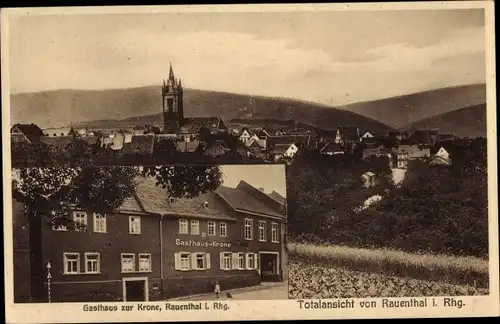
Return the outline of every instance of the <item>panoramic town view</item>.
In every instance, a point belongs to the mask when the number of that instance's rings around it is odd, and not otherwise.
[[[82,181],[76,192],[76,201],[95,208],[93,199],[106,192],[107,206],[99,206],[99,213],[118,219],[123,202],[137,207],[147,220],[157,213],[181,220],[186,212],[195,218],[194,232],[198,233],[201,220],[214,219],[206,224],[209,235],[214,224],[232,222],[243,242],[236,237],[230,243],[243,249],[212,252],[212,273],[206,281],[178,275],[188,258],[181,249],[163,270],[151,269],[163,259],[158,237],[150,236],[148,251],[136,251],[140,270],[157,272],[151,278],[126,285],[129,263],[136,262],[133,251],[118,251],[116,274],[108,275],[120,284],[109,288],[109,300],[125,300],[128,293],[140,300],[178,298],[198,299],[227,298],[272,299],[399,297],[484,295],[489,293],[488,244],[488,205],[484,10],[338,12],[161,14],[147,18],[143,15],[47,16],[20,17],[12,21],[11,34],[34,41],[18,43],[11,49],[11,163],[25,181],[12,185],[22,205],[45,203],[44,217],[54,202],[44,195],[74,195],[75,191],[53,181],[73,176]],[[65,252],[53,242],[67,238],[72,245],[75,237],[41,228],[25,232],[22,224],[13,228],[26,241],[18,249],[40,258],[30,280],[44,283],[18,294],[23,301],[48,298],[45,261],[50,254],[53,278],[69,283],[65,271],[79,271],[80,263],[94,272],[99,272],[100,261],[92,261],[113,242],[87,237],[94,251],[80,251],[78,244]],[[286,182],[286,192],[273,188],[264,192],[247,180],[229,190],[206,176],[219,166],[237,165],[249,179],[277,163]],[[170,191],[154,198],[138,189],[121,192],[126,185],[102,179],[115,179],[121,171],[126,179],[139,167],[169,186]],[[55,285],[52,291],[61,302],[89,296],[103,287],[91,285]],[[51,225],[83,231],[72,223],[105,227],[94,214],[93,222],[75,212],[69,219],[62,214],[49,214]],[[215,196],[220,210],[207,216],[203,194]],[[235,276],[224,273],[226,264],[246,271]],[[191,211],[190,203],[177,204],[177,198],[192,201],[203,213]],[[180,281],[177,285],[155,281],[159,276]],[[135,237],[116,237],[127,246]],[[261,289],[247,292],[237,290],[259,285]],[[261,217],[250,223],[246,214]],[[179,231],[189,224],[172,224]],[[42,218],[36,209],[31,217]],[[228,207],[236,214],[225,215]],[[133,223],[124,225],[133,232]],[[172,182],[169,177],[185,178]],[[206,258],[200,265],[207,269]]]

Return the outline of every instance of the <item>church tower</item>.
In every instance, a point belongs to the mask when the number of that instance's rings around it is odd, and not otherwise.
[[[166,133],[176,133],[182,125],[184,117],[183,112],[183,90],[181,80],[176,80],[171,63],[170,65],[169,77],[167,81],[163,80],[162,93],[163,121],[163,131]]]

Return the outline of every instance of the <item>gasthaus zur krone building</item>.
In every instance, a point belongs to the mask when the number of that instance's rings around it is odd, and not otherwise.
[[[29,243],[30,224],[22,204],[14,201],[14,258],[15,302],[23,302],[48,300],[47,263],[51,265],[50,297],[52,302],[65,301],[152,301],[193,294],[213,291],[215,282],[219,281],[222,290],[261,284],[262,281],[282,281],[283,277],[285,200],[267,194],[243,181],[235,188],[221,186],[216,191],[203,194],[195,198],[167,198],[162,188],[156,186],[154,179],[139,177],[135,194],[126,200],[116,212],[104,215],[88,210],[70,210],[74,221],[86,224],[86,230],[68,230],[62,227],[56,228],[42,223],[42,246],[33,249]]]

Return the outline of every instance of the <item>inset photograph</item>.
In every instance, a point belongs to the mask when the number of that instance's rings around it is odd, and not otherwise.
[[[128,301],[195,300],[235,299],[252,300],[288,299],[287,281],[288,273],[285,249],[286,196],[285,165],[200,165],[23,168],[12,170],[12,205],[14,264],[14,299],[16,303]]]

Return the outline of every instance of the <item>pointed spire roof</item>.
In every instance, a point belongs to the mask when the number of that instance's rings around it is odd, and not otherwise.
[[[175,78],[171,62],[170,63],[169,78],[169,79],[173,79]]]

